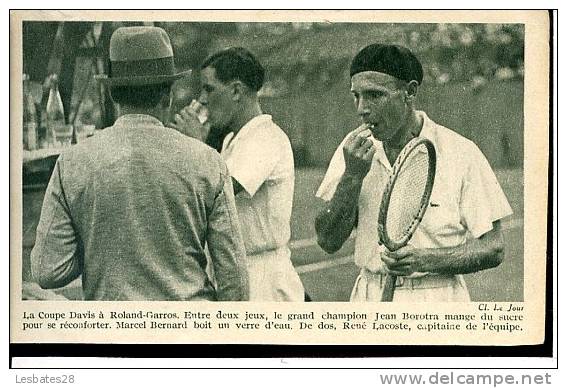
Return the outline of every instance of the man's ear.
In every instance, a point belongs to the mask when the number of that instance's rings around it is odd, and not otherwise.
[[[238,101],[242,98],[246,91],[246,87],[241,81],[237,80],[236,80],[231,83],[232,92],[232,98],[234,101]]]
[[[418,83],[416,80],[412,80],[407,84],[406,91],[406,95],[407,99],[413,99],[417,96],[418,88]]]
[[[160,105],[164,108],[168,109],[172,106],[174,95],[173,88],[170,88],[169,92],[167,93],[162,93],[160,101]]]

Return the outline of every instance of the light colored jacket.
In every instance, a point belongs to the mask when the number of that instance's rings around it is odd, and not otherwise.
[[[101,134],[63,152],[57,162],[47,189],[37,230],[36,244],[31,255],[33,276],[43,288],[62,287],[82,274],[84,297],[89,300],[246,300],[248,295],[247,277],[242,265],[245,253],[237,218],[231,179],[224,163],[215,150],[162,125],[156,118],[145,115],[127,115],[119,118],[113,126],[104,130]],[[215,291],[204,270],[207,264],[206,245],[209,250],[217,284]]]

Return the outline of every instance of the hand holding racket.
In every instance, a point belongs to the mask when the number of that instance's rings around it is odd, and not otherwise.
[[[427,139],[420,137],[416,137],[406,144],[395,161],[392,172],[383,194],[378,219],[378,235],[381,243],[390,251],[395,251],[407,245],[422,219],[428,206],[434,182],[436,167],[436,153],[433,144]],[[392,302],[394,293],[396,280],[396,275],[388,274],[383,288],[381,301]]]

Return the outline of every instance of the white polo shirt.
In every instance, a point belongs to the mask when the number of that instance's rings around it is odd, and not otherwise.
[[[224,140],[221,153],[232,177],[237,180],[244,189],[235,196],[236,205],[247,255],[246,261],[249,279],[250,301],[304,301],[304,290],[301,281],[291,262],[288,244],[290,237],[290,222],[292,207],[294,184],[294,163],[291,145],[285,133],[272,120],[271,115],[260,115],[249,121],[235,136],[231,133]]]
[[[236,195],[236,203],[247,255],[253,255],[263,252],[287,246],[290,238],[290,220],[292,207],[294,184],[294,163],[292,150],[289,140],[284,132],[272,120],[270,115],[264,114],[251,119],[235,136],[231,132],[224,140],[221,154],[227,165],[230,173],[240,184],[245,189]]]
[[[478,238],[492,229],[492,223],[513,213],[511,208],[487,160],[477,146],[471,141],[451,130],[435,123],[424,112],[418,111],[419,116],[423,119],[423,127],[419,135],[433,141],[437,155],[437,167],[434,185],[429,206],[420,225],[408,243],[418,248],[434,248],[458,246],[465,243],[468,234]],[[378,243],[377,221],[382,195],[392,169],[384,151],[382,143],[372,138],[377,149],[369,172],[363,182],[358,205],[358,222],[354,256],[357,265],[374,273],[385,272],[384,265],[380,258],[380,253],[385,248]],[[316,195],[323,200],[330,201],[345,170],[343,149],[346,137],[337,149]],[[412,277],[423,275],[415,273]]]

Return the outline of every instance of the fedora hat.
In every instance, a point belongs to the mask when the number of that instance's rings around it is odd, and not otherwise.
[[[171,82],[191,74],[191,69],[177,74],[175,71],[172,46],[168,34],[160,27],[138,26],[136,27],[120,27],[112,35],[109,48],[110,66],[108,75],[98,75],[94,78],[108,86],[141,85],[147,85]]]

